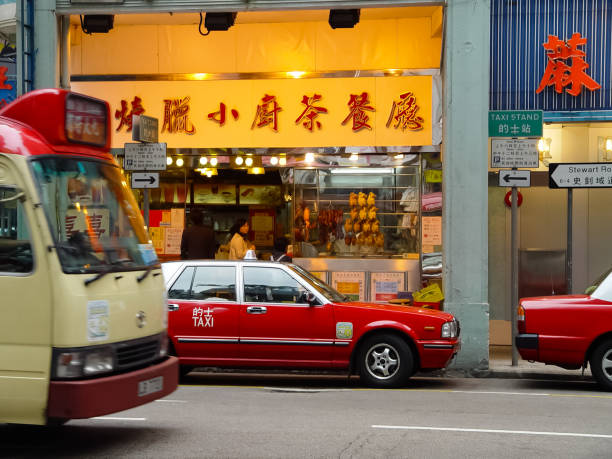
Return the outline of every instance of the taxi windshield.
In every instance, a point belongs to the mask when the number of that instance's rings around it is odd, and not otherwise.
[[[585,295],[594,295],[596,290],[600,289],[599,296],[603,295],[609,297],[612,293],[610,290],[610,282],[605,282],[606,285],[602,285],[607,279],[612,271],[612,267],[609,268],[585,289]]]
[[[287,265],[298,275],[306,280],[313,287],[321,294],[331,301],[336,302],[346,302],[350,300],[347,297],[334,289],[318,278],[299,266],[291,264]]]
[[[41,197],[43,207],[47,216],[64,272],[73,273],[138,270],[158,263],[155,252],[149,241],[138,206],[119,168],[115,165],[101,161],[76,158],[43,157],[32,161],[32,166]]]

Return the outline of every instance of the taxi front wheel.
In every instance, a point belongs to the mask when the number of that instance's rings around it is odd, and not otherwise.
[[[377,387],[396,387],[406,382],[413,372],[414,358],[411,350],[409,346],[404,340],[397,336],[390,334],[379,334],[371,337],[366,340],[361,347],[359,359],[359,370],[361,378],[366,385]]]
[[[604,390],[608,391],[612,391],[612,340],[608,339],[599,344],[592,353],[590,361],[592,375]]]

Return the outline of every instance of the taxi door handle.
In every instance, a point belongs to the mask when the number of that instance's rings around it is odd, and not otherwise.
[[[264,314],[267,312],[267,308],[266,307],[258,306],[250,306],[248,307],[247,308],[247,313],[252,314]]]
[[[168,307],[168,311],[175,311],[179,309],[179,305],[177,304],[168,304],[167,309]]]

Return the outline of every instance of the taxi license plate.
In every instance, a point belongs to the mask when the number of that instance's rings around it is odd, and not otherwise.
[[[163,376],[159,376],[148,380],[140,381],[138,384],[138,396],[140,397],[148,395],[163,390]]]

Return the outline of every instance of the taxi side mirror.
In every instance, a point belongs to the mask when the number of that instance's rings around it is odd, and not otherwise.
[[[301,302],[306,303],[312,306],[315,305],[317,300],[315,295],[311,292],[310,291],[306,291],[302,293]]]

